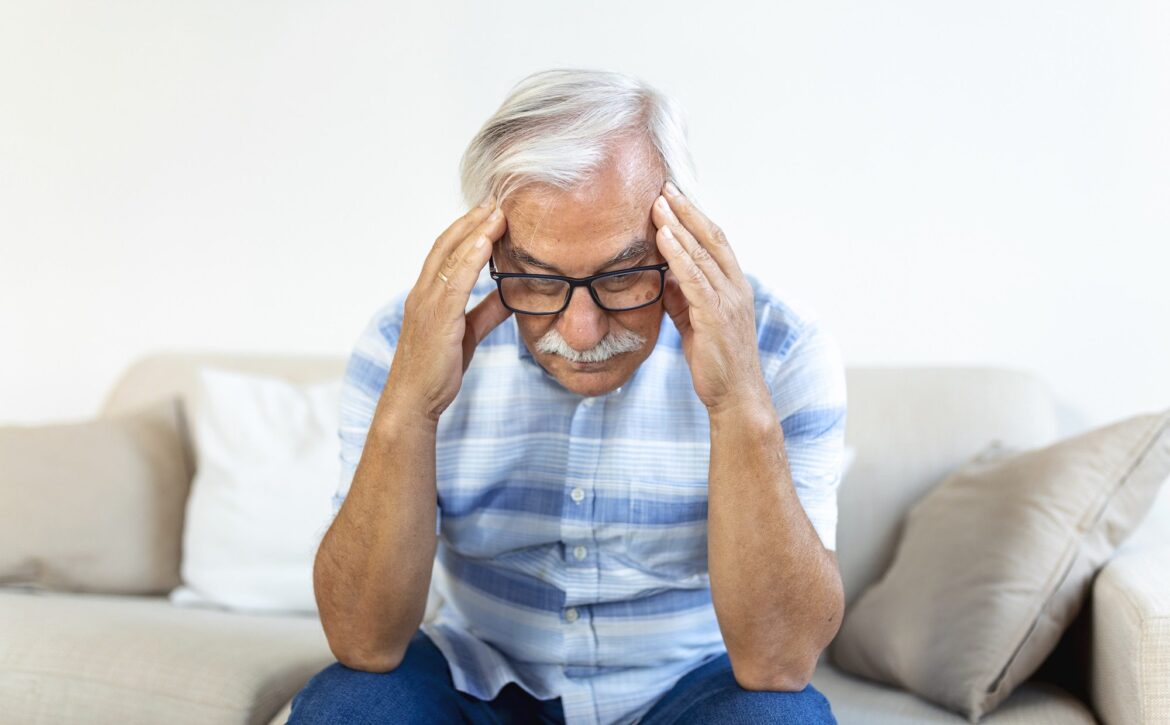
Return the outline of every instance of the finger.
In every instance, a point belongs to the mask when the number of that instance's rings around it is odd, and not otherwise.
[[[506,229],[506,223],[502,211],[495,209],[492,214],[473,229],[460,244],[445,257],[437,272],[441,272],[448,280],[444,283],[436,273],[433,283],[433,288],[437,289],[442,296],[454,300],[450,305],[451,314],[465,314],[466,305],[475,284],[492,251],[494,242],[500,238]]]
[[[672,211],[665,197],[660,195],[653,206],[652,217],[654,223],[660,227],[669,226],[673,234],[687,252],[698,267],[702,269],[713,287],[717,289],[722,289],[726,286],[728,278],[714,258],[694,236]]]
[[[464,362],[464,372],[469,364],[476,348],[488,334],[511,315],[512,311],[503,305],[497,290],[493,290],[467,314],[467,323],[463,340]]]
[[[667,181],[664,185],[664,194],[673,212],[697,237],[707,250],[717,261],[720,267],[729,279],[738,280],[743,278],[742,271],[732,248],[724,232],[676,188],[671,182]]]
[[[456,220],[436,238],[424,261],[419,277],[420,281],[434,278],[437,271],[445,258],[455,246],[462,242],[475,227],[486,219],[492,210],[491,199],[484,204],[473,208]]]
[[[710,308],[717,306],[719,296],[710,283],[705,272],[695,262],[674,236],[670,225],[665,225],[659,228],[656,238],[658,246],[691,306]]]
[[[444,259],[475,227],[486,219],[494,207],[494,199],[489,199],[485,204],[473,208],[457,219],[437,237],[424,261],[419,280],[425,280],[434,277]]]

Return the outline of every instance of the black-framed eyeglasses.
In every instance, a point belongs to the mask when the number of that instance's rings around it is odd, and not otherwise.
[[[665,273],[670,264],[662,263],[612,271],[581,278],[547,274],[503,273],[497,271],[493,255],[489,260],[491,278],[496,281],[501,300],[506,308],[519,314],[540,315],[558,314],[568,306],[573,289],[578,286],[586,286],[595,303],[606,311],[627,311],[641,308],[656,303],[663,294]]]

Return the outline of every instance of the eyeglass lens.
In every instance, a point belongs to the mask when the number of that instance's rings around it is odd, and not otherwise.
[[[613,312],[642,306],[655,299],[661,293],[662,275],[658,270],[645,270],[598,278],[591,283],[603,308]],[[570,285],[562,280],[534,278],[514,277],[499,280],[501,293],[506,304],[515,310],[538,314],[558,311],[564,306]]]

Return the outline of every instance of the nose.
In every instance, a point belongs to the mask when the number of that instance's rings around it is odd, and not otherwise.
[[[583,352],[592,348],[600,342],[608,332],[608,322],[607,313],[596,304],[585,286],[579,286],[574,289],[568,305],[558,317],[557,330],[568,344],[576,351]]]

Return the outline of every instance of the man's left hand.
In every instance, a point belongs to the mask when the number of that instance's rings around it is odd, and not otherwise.
[[[658,228],[656,239],[658,248],[670,266],[663,295],[665,308],[681,335],[684,354],[689,366],[697,395],[712,413],[758,403],[769,395],[760,367],[752,287],[744,275],[723,232],[668,181],[652,208],[652,219]]]

